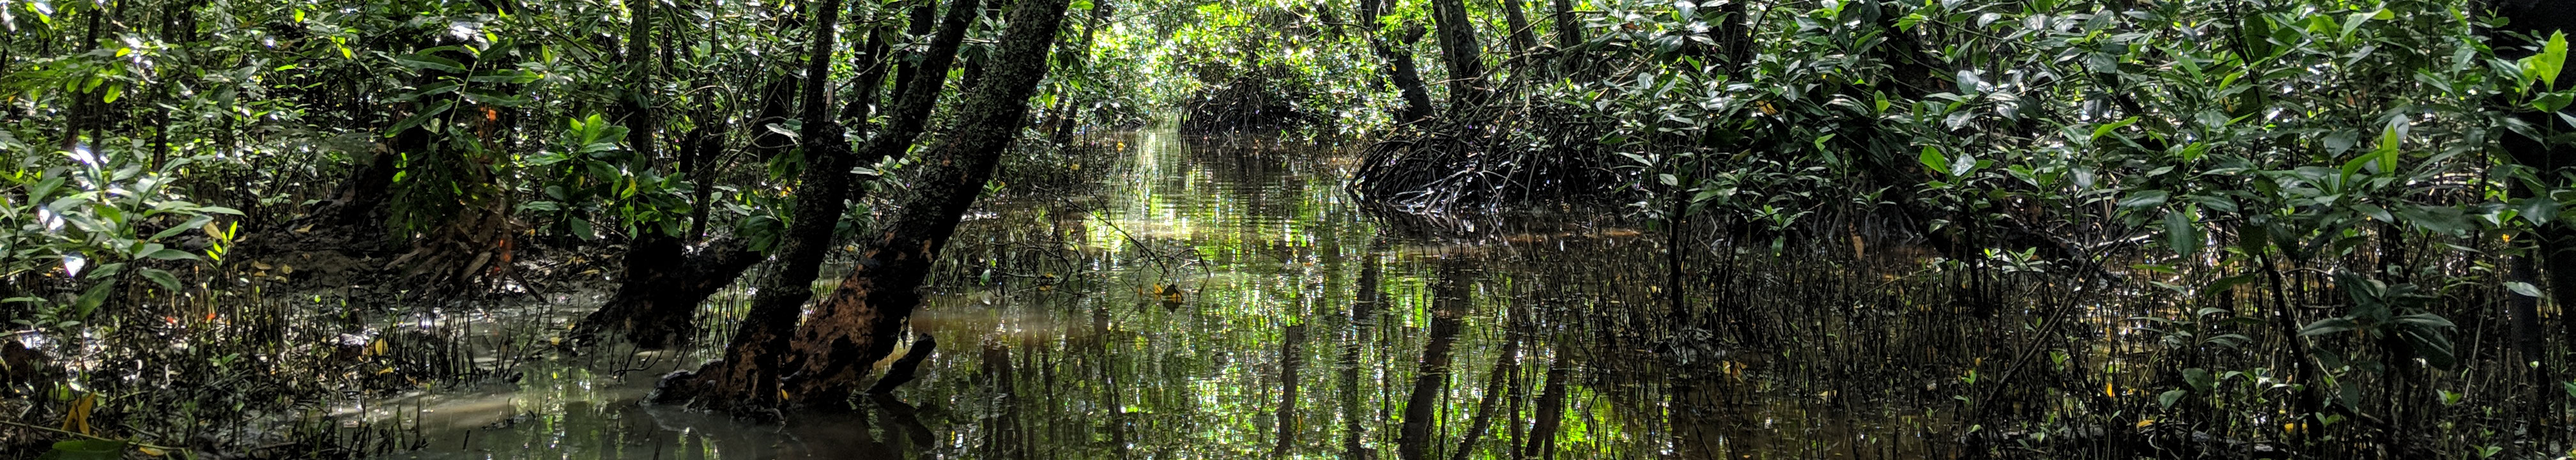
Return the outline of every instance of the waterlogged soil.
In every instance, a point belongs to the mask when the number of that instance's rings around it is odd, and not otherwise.
[[[764,424],[640,403],[660,374],[704,361],[710,349],[640,352],[606,349],[536,360],[501,374],[351,405],[336,413],[352,427],[396,431],[419,448],[388,459],[1116,458],[1396,457],[1407,443],[1436,458],[1689,458],[1940,458],[1957,456],[1982,433],[2106,422],[2083,411],[2090,398],[2153,398],[2129,389],[2145,379],[2121,372],[2147,348],[2109,339],[2088,350],[2035,352],[2029,330],[2088,296],[2058,286],[1986,286],[1970,295],[1913,249],[1852,243],[1784,253],[1768,240],[1690,242],[1677,290],[1664,237],[1611,216],[1616,210],[1567,205],[1504,219],[1444,222],[1373,215],[1342,191],[1352,150],[1255,138],[1202,138],[1162,130],[1111,137],[1073,186],[1011,188],[987,201],[960,231],[913,326],[938,342],[919,379],[849,415]],[[718,344],[748,292],[726,292],[707,306],[709,344]],[[1975,373],[2017,372],[2055,388],[2101,388],[2096,395],[1973,384]],[[2063,318],[2081,333],[2122,335],[2117,314],[2080,313]],[[1965,400],[2013,400],[1981,409],[1985,420],[2028,420],[2024,426],[1964,426]]]

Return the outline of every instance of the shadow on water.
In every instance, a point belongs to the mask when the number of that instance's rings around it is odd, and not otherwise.
[[[697,357],[628,355],[605,352],[529,365],[515,382],[372,402],[368,417],[418,427],[421,449],[394,458],[1254,458],[1948,458],[1962,455],[1959,414],[1973,399],[2021,401],[1975,409],[2020,418],[2072,417],[2091,395],[2039,391],[1986,393],[1955,388],[1962,373],[2015,373],[2053,388],[2102,388],[2113,397],[2136,377],[2080,371],[2140,357],[2133,347],[2107,345],[2032,361],[2026,324],[2055,319],[2116,335],[2119,314],[2060,315],[2096,295],[2039,280],[1983,286],[1975,297],[1904,248],[1772,252],[1711,247],[1686,286],[1689,321],[1672,315],[1661,238],[1568,208],[1547,216],[1484,224],[1472,233],[1399,230],[1364,213],[1342,190],[1349,152],[1252,138],[1207,139],[1149,130],[1103,141],[1118,160],[1081,196],[999,196],[961,228],[913,326],[942,344],[915,381],[850,416],[761,425],[638,403],[656,375]]]

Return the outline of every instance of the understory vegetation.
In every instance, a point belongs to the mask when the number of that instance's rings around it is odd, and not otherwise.
[[[649,403],[771,424],[885,406],[933,354],[993,356],[1007,377],[1013,344],[1001,338],[935,337],[912,320],[937,287],[1051,289],[1084,273],[1152,266],[1163,279],[1082,278],[1081,287],[1134,292],[1174,313],[1189,299],[1271,300],[1181,286],[1223,253],[1314,246],[1308,236],[1163,248],[1227,221],[1174,214],[1153,228],[1122,228],[1093,205],[1125,185],[1171,179],[1186,196],[1329,183],[1333,197],[1265,196],[1244,206],[1296,216],[1257,224],[1311,230],[1345,197],[1370,213],[1366,256],[1357,285],[1329,288],[1352,304],[1344,344],[1353,395],[1371,326],[1426,337],[1405,379],[1419,390],[1364,417],[1354,395],[1343,417],[1390,419],[1380,450],[1346,426],[1351,456],[1421,458],[1576,458],[1621,436],[1659,439],[1633,456],[1725,457],[1698,428],[1758,423],[1693,414],[1734,384],[1898,419],[1922,446],[1831,455],[1876,458],[2567,458],[2576,448],[2576,189],[2576,75],[2564,75],[2575,12],[2544,0],[1320,0],[802,0],[760,3],[627,0],[0,0],[0,277],[0,453],[31,455],[63,439],[119,439],[147,455],[210,458],[362,457],[424,448],[427,440],[365,407],[389,397],[520,384],[534,362],[672,354],[690,359],[656,381]],[[1368,322],[1390,287],[1450,301],[1471,296],[1466,263],[1645,267],[1576,307],[1433,301],[1394,326]],[[1127,132],[1165,129],[1239,155],[1210,177],[1114,177],[1171,170]],[[1299,319],[1279,322],[1281,394],[1277,455],[1294,450]],[[1452,372],[1449,346],[1478,314],[1500,325],[1492,372]],[[1569,391],[1635,411],[1584,419],[1652,419],[1636,431],[1561,431]],[[1470,249],[1388,250],[1388,242],[1523,249],[1572,240],[1620,260],[1511,259]],[[980,235],[977,221],[1044,222],[1043,242]],[[1381,277],[1379,256],[1437,267],[1438,279]],[[1472,420],[1443,421],[1451,385],[1480,398]],[[1340,254],[1262,264],[1342,267]],[[1653,374],[1654,390],[1609,390]]]

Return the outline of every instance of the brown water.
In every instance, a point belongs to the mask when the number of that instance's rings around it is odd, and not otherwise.
[[[2019,303],[2069,305],[2072,295],[2026,295],[2023,302],[1968,302],[1905,251],[1838,245],[1812,253],[1779,253],[1760,244],[1692,246],[1681,319],[1673,307],[1664,237],[1576,207],[1468,225],[1373,218],[1340,190],[1351,159],[1343,151],[1252,139],[1188,140],[1170,131],[1150,131],[1117,138],[1088,187],[1013,189],[970,216],[914,324],[940,343],[919,380],[869,404],[864,416],[766,425],[638,403],[657,375],[703,357],[602,351],[525,365],[519,379],[416,394],[343,409],[347,418],[414,430],[422,449],[395,458],[583,459],[938,458],[1396,458],[1410,440],[1429,458],[1592,458],[1919,458],[1955,456],[1962,397],[2024,400],[1988,411],[2071,424],[2085,395],[2038,389],[2003,391],[1960,384],[1969,371],[2020,372],[2128,398],[2116,364],[2135,353],[2125,346],[2034,355],[2014,346],[2039,319]],[[731,292],[708,309],[721,326],[742,295]],[[1563,414],[1552,443],[1534,439],[1548,413]],[[2118,314],[2074,318],[2102,330]]]

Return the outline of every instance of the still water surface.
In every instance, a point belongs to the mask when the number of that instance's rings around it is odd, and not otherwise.
[[[710,353],[598,352],[528,365],[516,379],[391,398],[345,409],[380,426],[408,426],[421,447],[396,459],[572,459],[956,458],[960,459],[1397,458],[1410,446],[1423,458],[1917,458],[1949,456],[1958,439],[1955,380],[2008,336],[1976,336],[1927,320],[1960,316],[1913,286],[1910,268],[1883,271],[1750,250],[1695,246],[1684,302],[1675,310],[1662,237],[1576,207],[1470,226],[1375,218],[1341,191],[1351,152],[1258,139],[1201,139],[1163,130],[1121,135],[1085,171],[1090,183],[1043,185],[989,201],[962,229],[914,324],[939,343],[919,380],[868,404],[863,416],[759,424],[639,403],[658,375]],[[1854,244],[1838,260],[1896,260],[1886,266],[1915,267],[1901,250],[1877,251]],[[729,293],[708,310],[720,329],[739,293]],[[2119,359],[2117,351],[2096,349],[2073,360]],[[2000,409],[2050,413],[2045,403]],[[2006,311],[1995,324],[2028,320]]]

